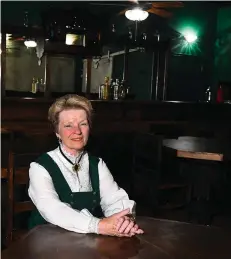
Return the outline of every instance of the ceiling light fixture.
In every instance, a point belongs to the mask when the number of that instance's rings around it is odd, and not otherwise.
[[[133,21],[142,21],[146,19],[148,19],[146,18],[150,15],[149,14],[148,12],[143,10],[139,8],[134,8],[136,9],[127,10],[125,13],[126,18]]]
[[[37,45],[37,43],[33,40],[25,40],[24,43],[27,48],[34,47],[38,46]]]

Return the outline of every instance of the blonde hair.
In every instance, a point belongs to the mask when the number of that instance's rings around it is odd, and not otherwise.
[[[81,109],[86,111],[87,117],[89,125],[91,125],[92,119],[92,115],[93,109],[90,101],[84,97],[83,96],[79,96],[75,94],[68,94],[59,98],[53,103],[49,109],[48,114],[48,119],[51,123],[54,128],[54,129],[56,133],[58,129],[59,119],[59,115],[61,111],[72,109]]]

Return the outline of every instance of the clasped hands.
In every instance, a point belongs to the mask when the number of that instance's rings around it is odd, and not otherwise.
[[[101,219],[98,226],[98,230],[99,234],[106,235],[122,237],[129,237],[133,236],[137,234],[143,234],[144,232],[136,223],[130,216],[129,218],[130,212],[129,208],[118,213],[116,213],[109,217]]]

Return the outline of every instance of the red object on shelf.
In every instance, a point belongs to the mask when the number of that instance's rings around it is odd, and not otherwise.
[[[217,102],[219,103],[223,102],[223,90],[221,85],[220,85],[217,92]]]

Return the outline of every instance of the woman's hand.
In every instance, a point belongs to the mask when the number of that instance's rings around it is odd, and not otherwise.
[[[133,232],[129,233],[125,233],[125,231],[120,232],[118,227],[117,227],[119,222],[124,222],[123,218],[127,216],[126,215],[130,214],[130,209],[126,209],[118,213],[116,213],[109,217],[103,219],[99,221],[98,230],[99,234],[105,235],[116,236],[122,237],[123,236],[129,237],[134,235]],[[135,224],[133,221],[128,222],[127,220],[126,222],[128,226],[132,229]]]
[[[139,227],[132,218],[126,215],[123,217],[119,218],[116,228],[117,231],[121,234],[130,234],[130,236],[132,236],[136,234],[143,234],[144,232],[143,230],[139,228]]]

